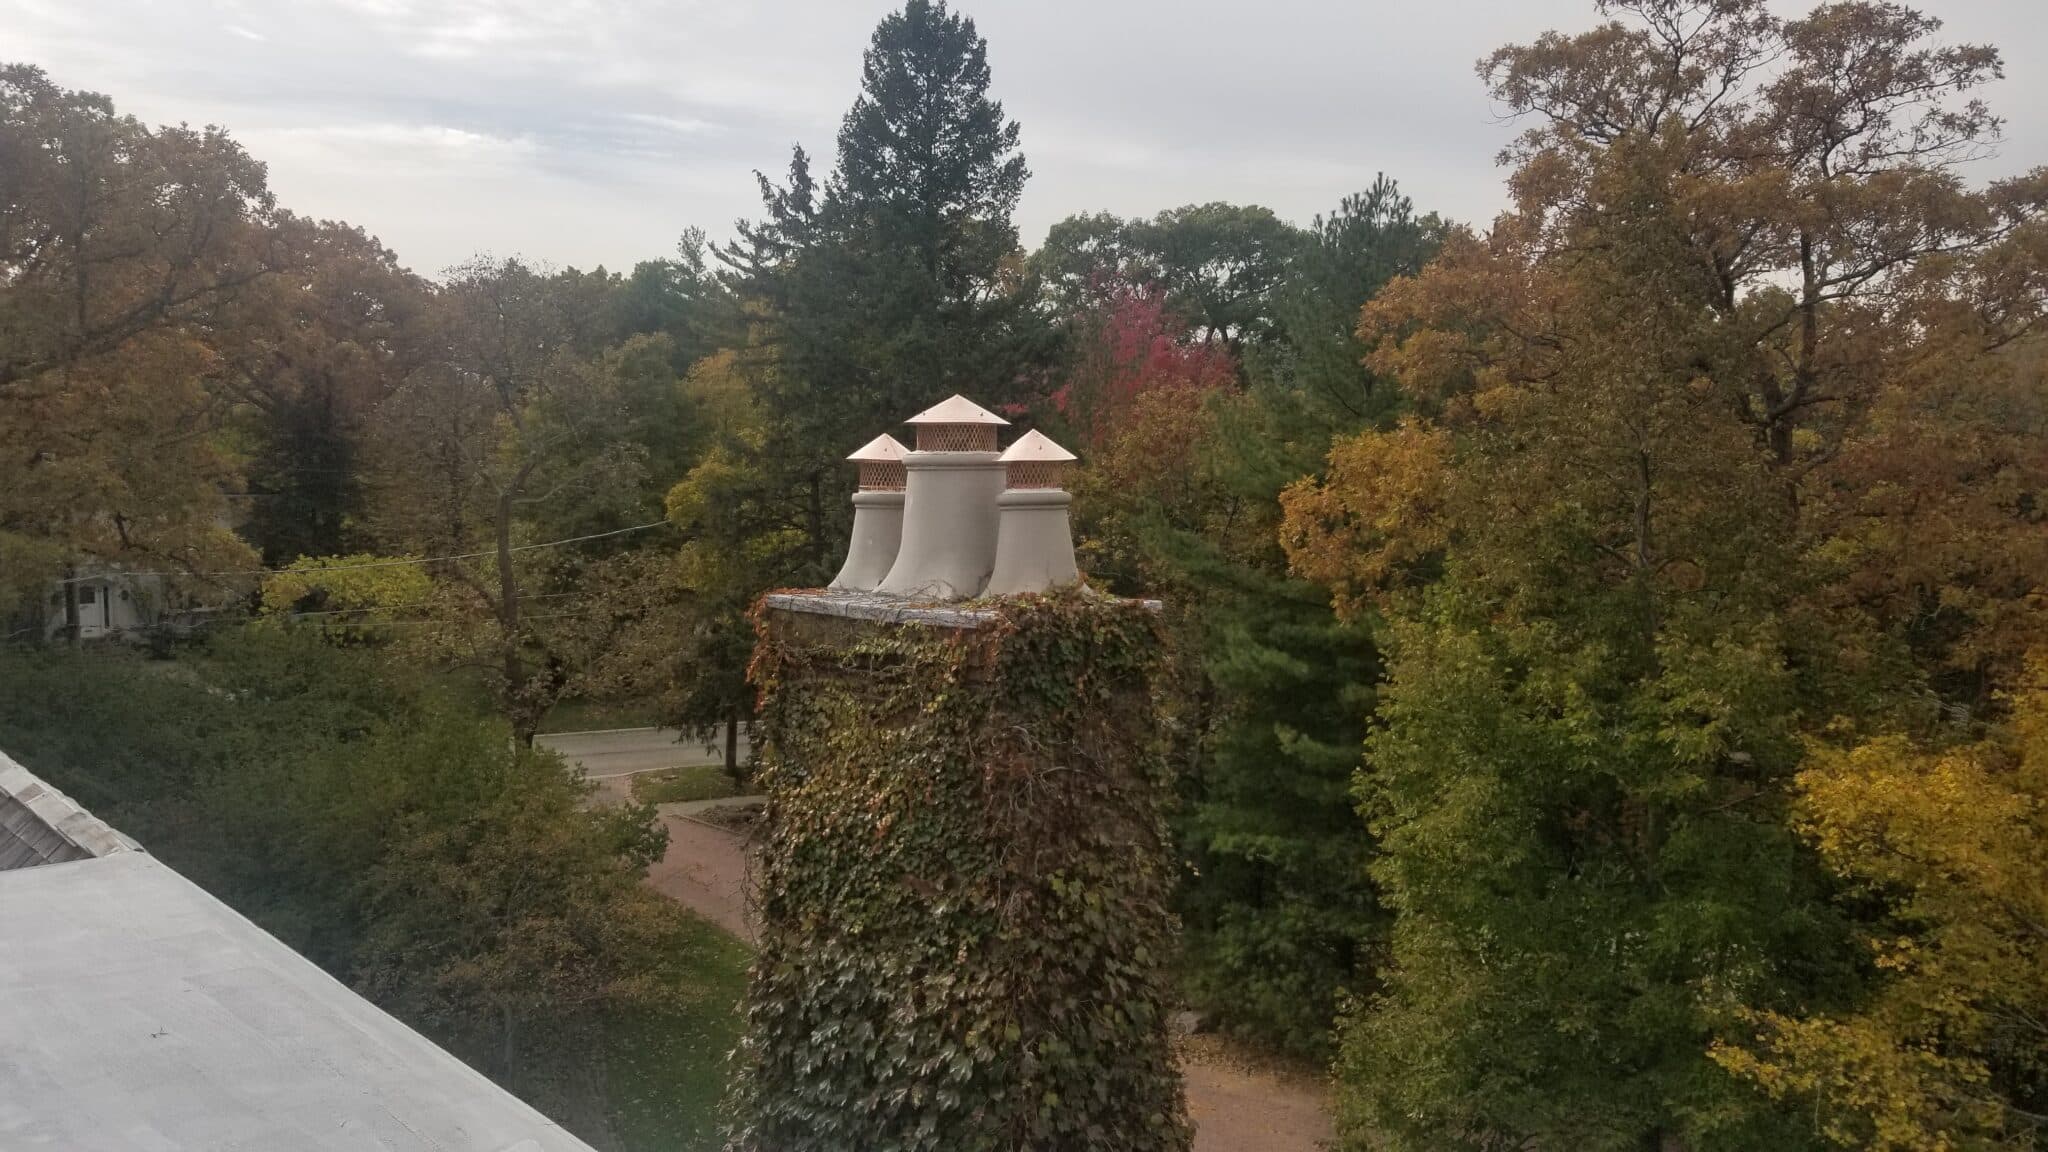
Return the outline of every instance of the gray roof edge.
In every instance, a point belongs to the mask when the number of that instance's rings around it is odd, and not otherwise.
[[[382,1008],[215,895],[146,852],[132,862],[107,866],[111,869],[152,868],[161,871],[244,933],[242,939],[250,947],[271,951],[280,967],[294,969],[327,993],[327,1004],[356,1006],[395,1027],[397,1036],[425,1060],[440,1064],[451,1075],[469,1082],[485,1097],[524,1117],[529,1123],[556,1136],[576,1148],[594,1152],[580,1137],[395,1015]],[[545,1152],[544,1147],[529,1138],[507,1146],[501,1152]]]
[[[596,1152],[588,1143],[406,1023],[370,1001],[231,906],[145,851],[117,853],[102,861],[74,860],[80,874],[58,866],[34,869],[28,883],[50,882],[64,872],[67,882],[82,874],[93,877],[100,895],[159,884],[205,917],[202,932],[218,932],[234,947],[239,971],[271,972],[308,996],[318,1015],[390,1047],[393,1057],[417,1074],[451,1087],[459,1083],[469,1091],[458,1100],[442,1100],[450,1119],[460,1118],[464,1107],[498,1108],[507,1119],[516,1118],[523,1130],[513,1142],[431,1143],[436,1148],[469,1152]],[[355,1077],[345,1065],[332,1062],[330,1053],[326,1063],[354,1096],[368,1097],[376,1108],[386,1108],[388,1090]],[[406,1114],[385,1109],[384,1114],[411,1130]],[[31,1122],[38,1116],[32,1101],[26,1113]],[[427,1147],[425,1142],[394,1147]],[[0,973],[5,973],[6,961],[0,958]]]
[[[95,816],[67,796],[0,751],[0,795],[13,800],[64,841],[92,857],[102,857],[122,852],[143,851],[139,844]]]

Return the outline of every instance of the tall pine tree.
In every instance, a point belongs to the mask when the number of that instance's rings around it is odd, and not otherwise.
[[[833,476],[845,451],[956,390],[989,404],[1017,398],[1023,374],[1041,359],[1047,336],[1035,313],[1012,216],[1029,169],[1018,149],[1019,127],[990,96],[986,45],[971,20],[950,12],[943,0],[912,0],[880,23],[865,55],[862,88],[839,132],[837,165],[820,193],[812,178],[808,154],[797,148],[784,187],[763,179],[764,220],[741,226],[741,242],[723,253],[743,296],[753,299],[771,320],[764,342],[773,350],[773,372],[761,372],[757,387],[787,429],[776,449],[805,474]]]
[[[1369,627],[1335,619],[1326,590],[1287,575],[1277,544],[1276,494],[1287,482],[1318,466],[1314,450],[1330,441],[1331,428],[1300,395],[1263,385],[1220,411],[1217,436],[1207,451],[1221,487],[1232,494],[1242,526],[1235,547],[1220,547],[1214,533],[1179,533],[1163,544],[1199,601],[1194,634],[1208,714],[1189,784],[1181,835],[1193,868],[1182,893],[1190,995],[1224,1030],[1260,1045],[1318,1061],[1329,1055],[1332,1026],[1344,995],[1368,991],[1386,928],[1368,877],[1373,843],[1356,812],[1349,785],[1360,754],[1380,667]]]
[[[943,0],[912,0],[879,24],[864,58],[862,89],[841,126],[836,168],[820,188],[806,150],[796,147],[783,185],[762,176],[763,218],[738,224],[739,241],[717,251],[741,310],[741,339],[692,373],[717,426],[708,433],[715,446],[669,496],[670,517],[688,534],[684,568],[704,618],[697,622],[684,723],[694,727],[724,722],[752,704],[744,676],[748,647],[744,610],[760,592],[777,585],[819,586],[830,579],[849,532],[851,473],[843,457],[870,438],[957,390],[991,406],[1013,400],[1050,343],[1023,267],[1012,215],[1028,172],[1018,148],[1019,128],[990,97],[986,45],[970,20],[949,11]]]

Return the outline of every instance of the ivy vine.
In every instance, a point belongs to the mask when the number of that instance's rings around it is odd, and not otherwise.
[[[1172,875],[1164,808],[1170,793],[1152,704],[1161,639],[1154,613],[1137,604],[1068,594],[1002,601],[982,628],[874,624],[759,609],[753,677],[761,693],[762,780],[770,801],[760,872],[761,943],[750,986],[734,1098],[736,1152],[1015,1152],[1026,1149],[1185,1152],[1191,1136],[1169,1040],[1167,974],[1177,927],[1167,907]]]

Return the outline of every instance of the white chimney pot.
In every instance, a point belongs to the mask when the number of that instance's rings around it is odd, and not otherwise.
[[[884,594],[938,600],[970,599],[980,594],[995,564],[997,501],[1004,487],[1004,467],[995,449],[996,431],[1006,420],[957,395],[906,421],[916,428],[918,449],[904,456],[907,478],[901,542],[893,565],[875,590]]]
[[[1028,432],[999,457],[1007,472],[1007,487],[998,499],[999,519],[994,569],[984,591],[988,595],[1012,595],[1045,591],[1081,582],[1074,557],[1069,512],[1072,496],[1058,485],[1065,466],[1077,457],[1035,430]]]
[[[874,590],[891,568],[899,551],[905,501],[903,460],[908,450],[885,433],[846,458],[859,466],[859,488],[851,498],[855,508],[850,547],[843,567],[829,586],[834,589],[865,592]]]

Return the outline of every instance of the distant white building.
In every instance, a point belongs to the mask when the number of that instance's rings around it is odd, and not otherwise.
[[[63,637],[67,626],[66,589],[68,584],[76,596],[80,639],[95,639],[137,635],[161,622],[164,596],[161,577],[150,575],[132,575],[113,570],[85,573],[53,583],[45,614],[45,638],[53,640]]]

